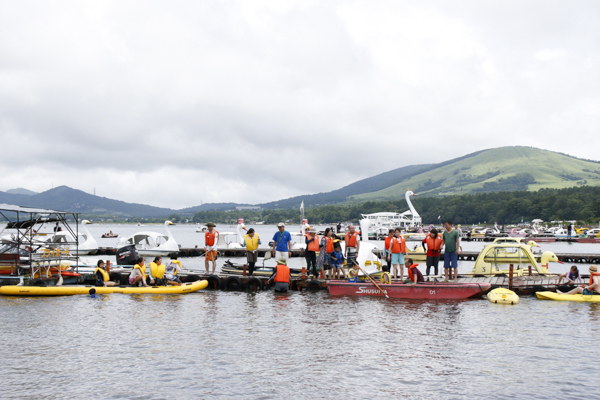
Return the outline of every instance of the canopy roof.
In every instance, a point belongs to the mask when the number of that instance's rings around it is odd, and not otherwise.
[[[0,211],[21,212],[21,213],[44,214],[57,214],[61,215],[72,214],[80,214],[80,213],[60,211],[53,210],[40,208],[27,207],[5,204],[0,204]]]

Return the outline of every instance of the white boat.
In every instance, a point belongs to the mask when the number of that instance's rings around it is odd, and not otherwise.
[[[422,219],[410,201],[410,196],[416,196],[416,194],[409,190],[405,194],[405,198],[410,209],[402,213],[383,212],[368,214],[361,214],[363,220],[368,220],[370,224],[369,233],[379,232],[383,229],[389,229],[402,228],[400,229],[416,228],[420,227],[422,223]]]
[[[219,232],[219,238],[217,243],[217,247],[219,250],[232,249],[239,249],[243,247],[242,244],[243,234],[242,230],[246,230],[245,224],[243,219],[238,219],[238,223],[236,227],[236,232]]]
[[[144,231],[136,233],[126,238],[121,238],[116,247],[117,251],[121,248],[130,245],[134,245],[139,255],[147,257],[166,256],[174,252],[179,252],[179,247],[168,226],[173,224],[171,221],[165,221],[164,225],[168,235],[166,235],[155,232]]]
[[[87,220],[82,220],[81,224],[86,233],[78,232],[78,243],[77,245],[72,233],[66,230],[59,231],[43,241],[42,247],[37,252],[42,252],[48,249],[52,250],[60,248],[68,250],[70,254],[77,255],[95,255],[98,251],[98,244],[85,225],[91,223]]]

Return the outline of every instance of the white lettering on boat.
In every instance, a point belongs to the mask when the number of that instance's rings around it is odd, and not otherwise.
[[[436,293],[436,291],[434,290],[430,290],[430,294],[433,295],[437,294]]]
[[[381,294],[381,292],[379,289],[373,288],[359,287],[357,292],[355,293],[360,294]],[[383,290],[383,293],[387,294],[387,290]]]

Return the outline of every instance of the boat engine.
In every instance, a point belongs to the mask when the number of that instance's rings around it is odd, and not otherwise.
[[[117,249],[116,254],[116,261],[117,265],[135,265],[139,257],[137,250],[134,245],[129,245],[121,248]]]

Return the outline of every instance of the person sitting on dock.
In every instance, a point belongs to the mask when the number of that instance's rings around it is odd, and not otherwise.
[[[406,266],[408,270],[408,274],[409,278],[413,285],[425,282],[424,278],[422,274],[418,268],[415,268],[420,264],[415,264],[411,258],[407,258],[406,261]]]
[[[255,229],[250,228],[244,236],[244,240],[242,243],[242,247],[246,247],[246,252],[248,267],[249,276],[253,275],[255,265],[257,261],[258,255],[258,246],[261,245],[261,241],[259,235],[255,233]]]
[[[129,284],[133,286],[138,286],[140,282],[146,287],[150,286],[146,282],[146,268],[143,257],[139,257],[137,262],[132,271],[129,277]]]
[[[318,235],[316,235],[316,228],[311,227],[308,232],[305,236],[305,242],[306,246],[305,255],[307,267],[307,272],[310,276],[312,268],[312,274],[315,279],[318,278],[318,274],[316,262],[316,254],[319,250],[320,243]]]
[[[442,244],[442,239],[438,237],[438,233],[437,229],[433,228],[430,232],[428,236],[423,240],[423,246],[426,251],[426,275],[429,276],[430,268],[433,267],[436,277],[438,274],[438,268],[440,256],[440,251]]]
[[[169,264],[165,268],[164,276],[168,284],[172,285],[181,286],[182,283],[180,279],[177,275],[177,273],[180,273],[182,268],[181,262],[177,259],[178,257],[176,253],[171,256],[171,260]]]
[[[348,229],[349,231],[345,234],[344,238],[345,242],[345,256],[349,262],[351,259],[355,259],[359,251],[360,245],[360,239],[359,235],[355,230],[354,225],[349,225]]]
[[[354,259],[350,259],[352,260],[348,260],[348,263],[351,267],[348,272],[348,282],[354,283],[358,283],[359,281],[358,275],[359,273],[359,267],[358,262]]]
[[[156,256],[153,262],[149,263],[150,270],[148,271],[148,275],[146,280],[148,284],[155,285],[159,285],[159,280],[162,280],[165,270],[165,266],[162,262],[162,258],[160,256]]]
[[[286,293],[289,287],[291,276],[289,267],[287,265],[287,261],[280,259],[277,266],[274,268],[273,273],[268,280],[266,284],[270,284],[271,280],[275,282],[275,286],[274,291],[279,292]]]
[[[285,223],[280,223],[276,226],[278,226],[279,231],[274,234],[273,241],[273,245],[272,254],[275,259],[279,260],[283,260],[287,261],[290,256],[291,258],[291,236],[289,232],[285,231]]]
[[[212,262],[212,274],[214,274],[216,269],[217,251],[217,247],[219,239],[219,232],[214,229],[216,226],[214,223],[210,222],[205,225],[209,229],[205,234],[205,262],[206,274],[209,275],[209,262],[213,261]]]
[[[568,273],[565,273],[561,274],[557,283],[557,286],[560,285],[563,278],[568,282],[565,283],[572,284],[580,284],[583,282],[578,270],[577,266],[573,265]]]
[[[110,281],[109,274],[105,267],[105,264],[103,260],[98,260],[97,264],[97,268],[95,269],[96,281],[96,286],[109,286],[111,287],[116,285],[116,283],[112,281]]]
[[[557,289],[557,293],[562,294],[568,294],[568,295],[572,294],[595,295],[600,295],[600,273],[598,273],[597,265],[591,265],[589,269],[590,274],[590,278],[589,285],[583,285],[579,286],[568,292],[564,293],[558,290]]]
[[[335,275],[335,279],[340,279],[340,271],[341,271],[343,279],[347,278],[346,277],[345,272],[343,268],[344,258],[343,252],[341,250],[341,243],[338,241],[333,244],[334,248],[331,254],[332,275],[336,274]],[[333,280],[333,275],[332,278]]]
[[[388,258],[392,264],[393,274],[394,279],[398,279],[398,268],[400,271],[400,279],[402,282],[403,278],[404,266],[405,262],[404,258],[406,253],[406,240],[401,234],[400,228],[396,228],[395,232],[395,236],[390,240],[390,244],[388,248]]]

